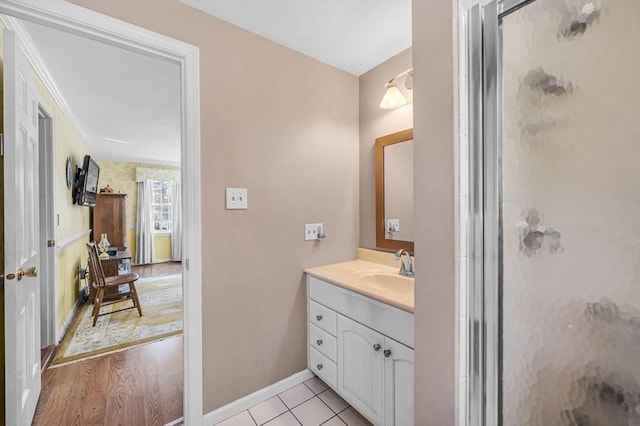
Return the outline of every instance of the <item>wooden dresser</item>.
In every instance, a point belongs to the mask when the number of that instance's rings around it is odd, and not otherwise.
[[[104,193],[99,193],[97,197],[92,217],[93,240],[99,243],[102,235],[106,233],[111,247],[117,247],[117,251],[125,251],[128,246],[126,235],[127,228],[126,225],[126,215],[125,208],[126,194]]]

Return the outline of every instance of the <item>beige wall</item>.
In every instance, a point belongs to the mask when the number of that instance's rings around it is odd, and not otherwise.
[[[413,92],[400,87],[403,93],[407,94],[408,104],[397,109],[387,110],[378,107],[385,90],[385,83],[397,75],[413,66],[412,55],[412,49],[409,48],[359,77],[359,130],[360,134],[359,163],[359,185],[360,191],[359,210],[360,247],[371,248],[376,248],[375,225],[375,177],[374,150],[376,138],[413,127]],[[400,79],[400,86],[404,85],[404,80]]]
[[[415,424],[423,426],[446,426],[455,424],[455,329],[456,325],[455,298],[456,293],[455,260],[456,255],[455,232],[456,193],[455,188],[455,147],[457,143],[456,120],[457,79],[456,48],[457,39],[456,0],[413,0],[413,43],[415,123],[414,128],[415,154],[415,210],[416,214],[415,249],[416,260],[415,303]]]
[[[161,176],[166,173],[165,179],[170,180],[175,179],[176,173],[181,169],[171,166],[154,165],[139,163],[120,162],[101,160],[96,160],[101,167],[99,182],[100,189],[110,185],[114,192],[127,194],[125,204],[128,248],[134,261],[136,257],[136,238],[137,194],[136,169],[140,167],[151,171],[155,171]],[[154,235],[155,261],[159,262],[171,259],[171,240],[170,235]]]
[[[306,368],[306,289],[302,268],[355,258],[358,241],[358,85],[357,78],[225,23],[174,0],[103,1],[73,0],[77,3],[200,47],[202,148],[203,302],[204,411],[208,412]],[[248,187],[249,210],[228,212],[224,207],[224,190],[226,186]],[[303,242],[304,223],[323,222],[328,238],[321,242]]]

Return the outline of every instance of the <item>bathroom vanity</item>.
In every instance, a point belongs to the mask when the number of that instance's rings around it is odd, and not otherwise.
[[[414,332],[413,305],[414,292],[413,279],[398,276],[399,264],[393,267],[359,259],[352,261],[307,269],[308,301],[308,368],[312,371],[364,416],[376,425],[400,426],[413,424],[413,336]]]

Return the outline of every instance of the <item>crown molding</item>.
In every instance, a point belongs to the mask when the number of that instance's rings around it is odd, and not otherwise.
[[[24,47],[27,58],[34,71],[50,93],[54,100],[78,133],[83,141],[87,141],[87,134],[72,111],[50,72],[39,51],[33,42],[27,30],[20,20],[14,17],[6,15],[0,15],[0,21],[6,29],[15,32]]]

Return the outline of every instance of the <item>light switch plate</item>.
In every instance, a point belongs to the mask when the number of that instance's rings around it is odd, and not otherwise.
[[[226,188],[226,210],[239,209],[248,209],[248,194],[246,188]]]

